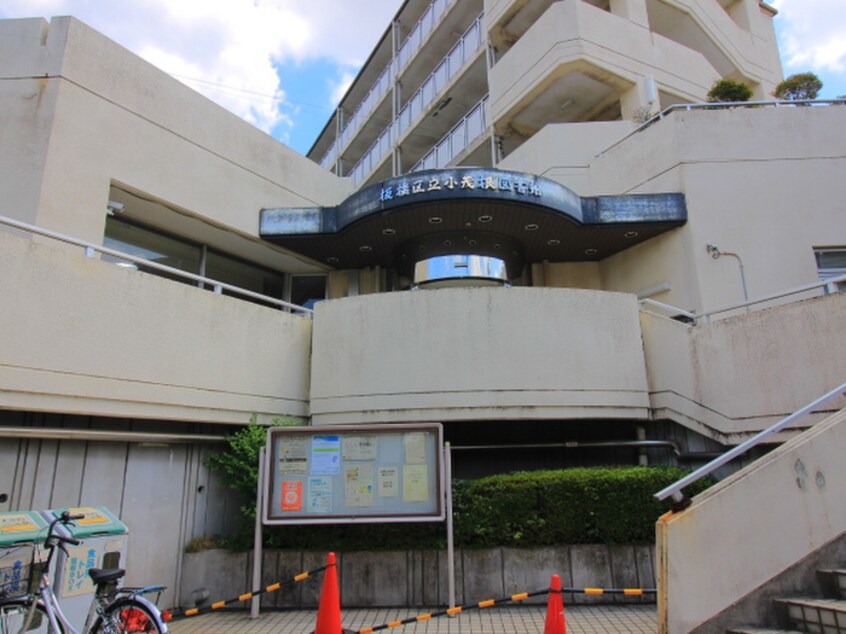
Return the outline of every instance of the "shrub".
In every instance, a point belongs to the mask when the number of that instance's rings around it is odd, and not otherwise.
[[[456,516],[456,542],[464,546],[534,546],[591,543],[622,544],[650,542],[654,540],[654,525],[659,516],[669,509],[669,504],[654,501],[653,494],[685,475],[684,470],[668,467],[577,468],[554,471],[540,471],[490,477],[468,483],[460,511]],[[706,489],[708,482],[688,489],[689,496]]]
[[[250,424],[233,433],[226,436],[227,449],[210,453],[203,464],[211,471],[219,473],[226,484],[245,499],[252,501],[241,507],[242,519],[246,522],[247,528],[252,527],[255,517],[255,500],[258,483],[258,466],[260,449],[266,444],[267,427],[256,424],[256,414],[251,417]],[[275,417],[272,421],[273,426],[297,426],[303,423],[302,419],[291,417]]]
[[[753,93],[752,89],[744,83],[729,79],[722,79],[715,82],[708,93],[707,98],[707,102],[745,102],[749,100]]]
[[[651,467],[617,467],[577,468],[498,475],[471,481],[454,480],[453,484],[454,530],[455,543],[457,547],[536,546],[591,543],[624,544],[653,542],[655,521],[670,505],[654,501],[653,494],[687,474],[683,469],[655,466]],[[446,532],[443,522],[421,523],[316,525],[265,527],[264,536],[267,547],[327,551],[445,548]],[[258,453],[266,438],[266,427],[251,425],[230,436],[228,449],[211,455],[206,463],[210,469],[221,472],[225,481],[249,502],[242,507],[244,521],[239,532],[222,540],[224,546],[235,550],[251,548],[253,539]],[[687,493],[692,496],[708,486],[709,482],[701,482],[688,488]]]
[[[805,72],[792,75],[778,84],[772,94],[778,99],[787,100],[811,100],[816,98],[823,85],[822,81],[813,72]]]

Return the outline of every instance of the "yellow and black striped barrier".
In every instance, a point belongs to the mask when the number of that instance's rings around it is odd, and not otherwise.
[[[562,588],[561,593],[569,593],[591,595],[614,595],[641,596],[657,593],[657,589],[629,588],[611,589],[595,588],[588,587],[584,588]]]
[[[466,611],[477,609],[481,609],[510,602],[518,602],[526,599],[530,597],[543,595],[549,593],[550,589],[545,589],[537,591],[525,593],[515,594],[508,597],[503,597],[455,607],[427,614],[421,614],[416,616],[371,627],[362,628],[358,630],[358,634],[369,634],[373,632],[428,620],[439,617],[456,615]]]
[[[553,592],[592,595],[614,595],[641,596],[657,593],[656,589],[631,588],[609,589],[585,587],[587,588],[563,588],[559,591],[548,588],[536,591],[516,594],[506,597],[497,598],[455,607],[435,612],[420,615],[375,626],[359,629],[356,634],[365,634],[429,620],[434,618],[457,615],[470,610],[487,608],[511,602],[519,602],[531,597],[544,595]]]
[[[181,611],[171,611],[171,619],[185,618],[190,617],[220,609],[228,605],[248,600],[266,593],[270,593],[281,589],[282,587],[303,581],[326,570],[327,566],[321,566],[321,567],[305,572],[299,574],[290,579],[275,583],[258,590],[240,595],[237,597],[213,603],[209,606],[202,608],[194,608]]]

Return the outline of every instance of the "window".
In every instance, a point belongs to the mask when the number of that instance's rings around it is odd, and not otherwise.
[[[281,273],[208,249],[204,276],[218,281],[227,283],[241,288],[272,297],[282,299],[284,292],[284,277]],[[225,294],[230,294],[227,290],[223,290]]]
[[[202,247],[143,226],[110,216],[106,220],[106,225],[103,246],[184,271],[196,274],[201,274]],[[180,281],[185,280],[142,265],[141,270]],[[124,265],[120,259],[105,255],[102,259]]]
[[[171,235],[156,229],[113,216],[107,217],[103,246],[164,265],[279,299],[284,297],[284,274],[176,236]],[[131,266],[146,272],[185,283],[195,284],[190,280],[143,265],[129,264],[115,257],[104,255],[102,260],[114,262],[122,266]],[[253,301],[248,298],[224,290],[225,293]]]
[[[817,265],[819,280],[824,281],[832,278],[846,275],[846,247],[833,247],[829,248],[814,248]]]

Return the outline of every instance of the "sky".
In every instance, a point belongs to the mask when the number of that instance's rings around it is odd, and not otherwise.
[[[0,18],[41,17],[72,15],[301,153],[306,153],[322,129],[338,101],[402,4],[400,0],[105,0],[1,0]],[[819,98],[832,98],[846,94],[846,0],[770,0],[779,13],[775,20],[785,77],[796,72],[814,71],[825,83]]]

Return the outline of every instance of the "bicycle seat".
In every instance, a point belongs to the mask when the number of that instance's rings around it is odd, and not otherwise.
[[[121,578],[125,575],[125,569],[106,569],[90,568],[88,573],[94,583],[97,585],[103,584],[115,581]]]

